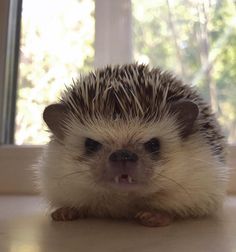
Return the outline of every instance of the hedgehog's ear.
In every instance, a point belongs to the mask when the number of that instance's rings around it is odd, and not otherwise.
[[[190,101],[184,100],[182,101],[175,102],[171,107],[170,110],[171,113],[176,115],[178,123],[179,123],[181,132],[180,133],[181,137],[185,138],[186,137],[190,134],[191,134],[194,123],[198,116],[199,112],[198,106],[194,103]]]
[[[43,118],[49,128],[56,137],[62,140],[64,138],[65,132],[64,134],[65,129],[65,125],[64,127],[66,117],[68,113],[66,106],[62,104],[53,104],[46,107],[43,113]]]

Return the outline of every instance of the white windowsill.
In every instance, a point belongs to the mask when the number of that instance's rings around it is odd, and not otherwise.
[[[150,228],[142,226],[132,221],[117,220],[85,219],[72,222],[52,222],[46,213],[45,207],[38,196],[0,196],[0,251],[14,251],[21,252],[32,251],[36,252],[43,251],[72,252],[76,251],[103,252],[128,252],[133,251],[138,252],[171,251],[192,252],[207,251],[211,252],[235,251],[236,243],[236,197],[231,197],[226,200],[223,212],[216,217],[200,219],[179,221],[172,223],[169,227],[155,228]]]

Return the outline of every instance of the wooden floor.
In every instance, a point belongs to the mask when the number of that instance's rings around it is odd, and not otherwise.
[[[38,196],[0,196],[0,251],[3,252],[86,252],[144,252],[152,252],[156,251],[165,252],[173,251],[178,252],[232,252],[236,251],[236,197],[229,197],[226,202],[223,213],[217,217],[195,220],[178,221],[168,227],[156,228],[150,228],[141,226],[133,222],[109,220],[87,219],[74,222],[68,222],[60,223],[52,222],[46,214],[44,205]]]

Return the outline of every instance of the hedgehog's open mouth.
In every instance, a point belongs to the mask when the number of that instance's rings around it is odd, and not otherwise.
[[[126,174],[122,174],[118,176],[117,175],[114,179],[114,182],[117,184],[131,184],[135,183],[135,181],[130,175]]]

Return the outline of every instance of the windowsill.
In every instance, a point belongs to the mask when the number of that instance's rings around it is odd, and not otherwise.
[[[72,252],[77,251],[101,252],[120,251],[124,252],[129,251],[143,252],[166,251],[196,252],[203,251],[234,251],[236,244],[236,197],[228,197],[225,203],[224,210],[218,217],[180,221],[174,223],[168,227],[156,228],[149,228],[138,225],[134,222],[111,220],[85,219],[73,222],[52,222],[46,214],[44,205],[38,196],[0,196],[0,251],[19,251],[17,252],[33,251],[37,252],[42,251]]]

